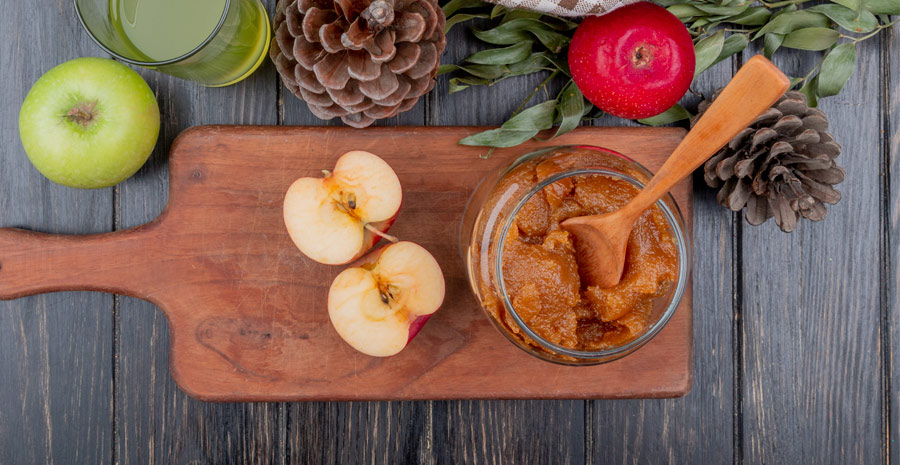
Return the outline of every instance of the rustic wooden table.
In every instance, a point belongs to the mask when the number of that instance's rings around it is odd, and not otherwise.
[[[666,400],[590,401],[465,401],[325,403],[216,404],[194,401],[177,389],[168,371],[168,333],[164,316],[147,302],[96,293],[56,293],[0,303],[0,464],[59,463],[210,463],[427,463],[591,464],[614,463],[857,463],[900,462],[897,350],[900,346],[900,194],[900,27],[861,46],[856,74],[842,94],[823,103],[844,154],[838,159],[847,172],[842,200],[820,224],[804,224],[793,234],[783,234],[771,223],[753,228],[715,203],[714,194],[697,181],[694,220],[694,386],[688,397]],[[240,85],[210,90],[147,70],[140,71],[157,94],[164,119],[157,151],[138,176],[112,189],[82,192],[55,186],[31,167],[18,140],[17,109],[32,83],[53,65],[81,56],[103,56],[75,19],[71,0],[5,3],[0,18],[0,103],[0,225],[63,233],[94,233],[127,228],[156,218],[167,201],[167,150],[174,137],[187,127],[203,124],[323,125],[302,104],[282,88],[270,63]],[[433,125],[499,124],[538,81],[521,78],[448,96],[446,78],[411,111],[382,124]],[[724,84],[743,60],[725,61],[699,78],[695,88],[703,93]],[[454,62],[479,48],[461,27],[452,32],[443,62]],[[777,63],[790,73],[811,68],[814,55],[782,53]],[[598,124],[619,125],[626,122],[609,118]]]

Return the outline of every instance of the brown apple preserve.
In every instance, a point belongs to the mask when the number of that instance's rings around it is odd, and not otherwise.
[[[608,150],[589,147],[558,147],[525,156],[483,183],[473,197],[469,210],[480,204],[478,214],[467,211],[467,218],[473,215],[471,234],[464,243],[470,280],[483,308],[501,332],[523,349],[542,358],[563,363],[580,364],[599,363],[621,357],[636,349],[659,331],[677,306],[686,278],[687,249],[680,214],[670,196],[643,213],[636,223],[628,243],[625,267],[621,282],[612,288],[589,287],[581,281],[572,235],[560,228],[560,222],[571,217],[612,212],[624,206],[651,176],[635,162]]]

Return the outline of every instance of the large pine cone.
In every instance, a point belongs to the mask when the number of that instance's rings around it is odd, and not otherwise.
[[[279,0],[274,19],[276,43],[269,52],[286,87],[307,103],[311,112],[321,119],[340,117],[348,125],[360,128],[369,126],[377,119],[391,117],[413,107],[420,97],[432,89],[446,41],[444,33],[445,17],[436,0],[292,0],[284,7],[285,0]]]
[[[708,161],[704,164],[704,178],[709,187],[720,188],[717,198],[720,204],[736,212],[746,208],[746,220],[753,225],[759,225],[774,216],[777,225],[785,232],[793,231],[801,217],[814,221],[825,219],[827,212],[825,204],[836,204],[842,196],[832,186],[843,181],[846,173],[835,162],[842,149],[827,131],[828,123],[826,116],[822,111],[808,106],[805,96],[799,92],[788,92]],[[720,93],[721,89],[709,100],[700,103],[699,112],[692,125]]]

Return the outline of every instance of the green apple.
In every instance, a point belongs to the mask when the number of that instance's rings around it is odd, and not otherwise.
[[[61,64],[46,72],[32,87],[26,97],[19,112],[19,132],[24,149],[34,166],[49,179],[62,185],[77,188],[100,188],[112,186],[130,177],[146,162],[154,147],[159,133],[160,119],[158,104],[152,91],[140,75],[125,65],[109,59],[88,57],[75,59]]]

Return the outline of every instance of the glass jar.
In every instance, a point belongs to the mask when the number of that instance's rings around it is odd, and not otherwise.
[[[557,295],[517,275],[511,275],[519,284],[521,295],[512,297],[506,285],[510,268],[504,268],[504,253],[513,260],[519,245],[507,241],[519,241],[528,215],[515,222],[520,212],[534,208],[529,206],[531,198],[542,192],[541,206],[554,194],[559,209],[566,205],[550,189],[569,194],[565,201],[572,205],[577,192],[585,192],[592,183],[615,185],[618,191],[631,193],[617,202],[624,204],[652,178],[652,173],[638,163],[616,152],[604,148],[584,146],[562,146],[548,148],[527,154],[487,175],[476,188],[469,201],[463,219],[460,244],[470,284],[485,313],[497,329],[513,343],[530,354],[545,360],[567,365],[591,365],[612,361],[635,351],[659,333],[677,309],[688,281],[690,265],[690,252],[682,216],[672,196],[667,194],[637,222],[657,231],[665,231],[671,242],[658,241],[670,252],[666,275],[658,274],[656,265],[644,268],[653,268],[654,276],[669,276],[657,283],[656,290],[639,303],[641,310],[620,327],[619,320],[603,320],[608,309],[611,314],[619,309],[603,304],[622,300],[609,300],[605,290],[594,289],[592,296],[602,295],[604,300],[594,300],[588,306],[588,290],[580,288],[579,280],[571,274],[573,260],[552,262],[529,261],[528,268],[543,276],[533,282],[553,283],[546,277],[558,278],[558,287],[571,289],[574,285],[580,299],[569,315],[550,323],[527,302],[546,302]],[[554,247],[547,233],[536,241],[528,236],[521,236],[542,247]],[[583,210],[567,212],[557,209],[557,219],[589,213]],[[629,276],[635,277],[646,271],[636,265],[630,274],[628,262],[622,283]],[[523,299],[525,289],[540,289],[543,293],[531,292],[532,300]],[[533,323],[543,325],[540,330],[529,326],[522,315],[527,315]],[[558,263],[570,272],[552,275]],[[569,329],[567,335],[555,326],[558,320]],[[547,334],[569,339],[552,342]],[[636,263],[662,263],[641,261],[640,255],[634,255]],[[577,332],[572,331],[572,317],[577,320]],[[567,245],[568,257],[574,257],[571,245]],[[524,302],[518,311],[513,301]],[[590,336],[599,338],[585,345]],[[579,342],[571,343],[575,333]],[[640,248],[630,243],[629,258],[632,248]]]

